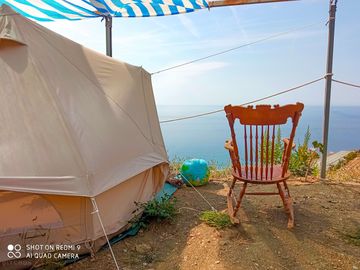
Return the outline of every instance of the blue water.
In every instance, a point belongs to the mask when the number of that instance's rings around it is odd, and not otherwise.
[[[170,160],[177,158],[202,158],[209,161],[215,161],[220,165],[225,165],[229,163],[229,158],[228,153],[223,146],[226,139],[230,138],[230,131],[224,111],[219,113],[192,119],[175,122],[161,124],[162,131],[165,143]],[[360,149],[360,106],[358,107],[332,107],[330,116],[329,151],[335,152],[342,150],[347,150]],[[297,143],[302,142],[308,125],[311,132],[311,141],[315,140],[322,141],[323,108],[319,106],[307,106],[305,108],[296,133],[295,142]],[[211,111],[223,108],[220,106],[157,106],[160,120],[164,120]],[[288,134],[289,126],[281,130],[284,138]]]

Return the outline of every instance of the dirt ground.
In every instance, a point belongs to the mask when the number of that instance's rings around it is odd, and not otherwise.
[[[116,258],[122,269],[157,269],[161,270],[178,269],[311,269],[346,269],[355,270],[360,269],[360,245],[359,240],[351,241],[351,237],[360,232],[360,183],[342,183],[326,182],[305,183],[290,179],[289,184],[294,202],[295,218],[295,227],[291,230],[287,230],[287,218],[284,212],[280,198],[276,196],[245,196],[239,216],[241,224],[222,230],[218,230],[203,223],[199,220],[199,213],[210,208],[191,187],[182,187],[176,193],[178,214],[171,223],[154,223],[134,237],[130,237],[113,246]],[[207,185],[198,189],[216,209],[221,211],[226,209],[226,181],[212,181]],[[66,267],[67,270],[90,269],[115,269],[109,250],[98,252],[94,259],[88,258]],[[259,186],[252,189],[259,190]]]

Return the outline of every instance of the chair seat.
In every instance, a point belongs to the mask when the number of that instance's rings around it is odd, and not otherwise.
[[[282,172],[282,166],[280,165],[274,165],[273,168],[273,172],[271,180],[270,177],[270,168],[268,168],[268,176],[266,180],[266,169],[264,166],[263,171],[262,180],[261,177],[261,168],[258,168],[258,172],[256,180],[255,168],[253,168],[252,177],[251,176],[251,170],[249,166],[248,168],[247,176],[246,173],[245,167],[241,167],[241,177],[238,172],[234,171],[234,168],[232,171],[232,175],[238,180],[245,182],[253,183],[258,184],[271,184],[283,181],[289,178],[290,174],[287,172],[284,176],[284,177],[281,176]]]

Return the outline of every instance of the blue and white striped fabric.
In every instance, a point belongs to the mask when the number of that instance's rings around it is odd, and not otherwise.
[[[208,4],[206,0],[0,0],[0,5],[5,4],[10,6],[17,12],[29,18],[39,21],[48,21],[60,19],[77,20],[85,18],[106,16],[121,17],[145,17],[171,15],[192,12],[199,9],[208,8]]]

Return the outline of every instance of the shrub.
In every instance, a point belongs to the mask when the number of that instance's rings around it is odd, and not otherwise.
[[[357,151],[353,151],[349,153],[338,162],[334,165],[332,165],[329,167],[329,171],[331,172],[335,172],[336,171],[347,164],[347,163],[356,158],[359,154],[359,152]]]
[[[226,213],[214,211],[204,211],[200,216],[200,220],[203,221],[210,226],[215,227],[218,229],[221,229],[232,226],[232,224],[230,220],[230,217]]]
[[[279,126],[277,130],[276,137],[274,147],[274,163],[276,164],[280,164],[282,163],[283,147],[284,149],[283,144],[281,138],[281,130]]]
[[[165,194],[161,199],[154,199],[149,201],[145,203],[139,202],[135,202],[137,209],[133,213],[141,212],[142,210],[142,215],[131,220],[130,223],[134,224],[138,224],[142,227],[146,227],[152,220],[159,221],[168,220],[172,220],[176,214],[176,210],[175,206],[176,202],[176,198],[172,199],[170,195]]]
[[[170,165],[170,171],[171,173],[176,175],[177,174],[180,172],[180,169],[182,165],[185,160],[184,158],[181,158],[177,156],[176,156],[171,160]]]
[[[344,235],[347,239],[347,241],[357,246],[360,246],[360,228],[357,228],[356,230],[350,233],[348,233]]]
[[[210,161],[209,164],[209,168],[210,174],[209,178],[212,179],[219,179],[224,178],[231,177],[231,169],[232,167],[230,165],[224,166],[215,161]]]
[[[306,177],[309,175],[315,175],[318,170],[316,162],[319,157],[318,151],[322,153],[323,145],[315,140],[312,144],[314,148],[310,150],[309,145],[311,135],[309,127],[308,127],[304,137],[303,143],[298,146],[296,150],[292,152],[290,159],[289,169],[293,175],[298,176]]]
[[[283,143],[281,137],[281,130],[279,126],[276,132],[276,135],[274,145],[274,164],[281,164],[282,162],[282,158],[284,147],[283,148]],[[267,131],[265,129],[264,136],[263,147],[262,149],[265,156],[267,147],[266,142],[267,135]],[[272,143],[272,139],[271,141],[269,137],[269,147],[271,147]],[[265,163],[266,161],[264,158],[263,162]],[[261,146],[261,142],[258,144],[260,144],[259,149]],[[261,158],[259,155],[259,162]],[[269,157],[271,154],[272,153],[269,153]]]

